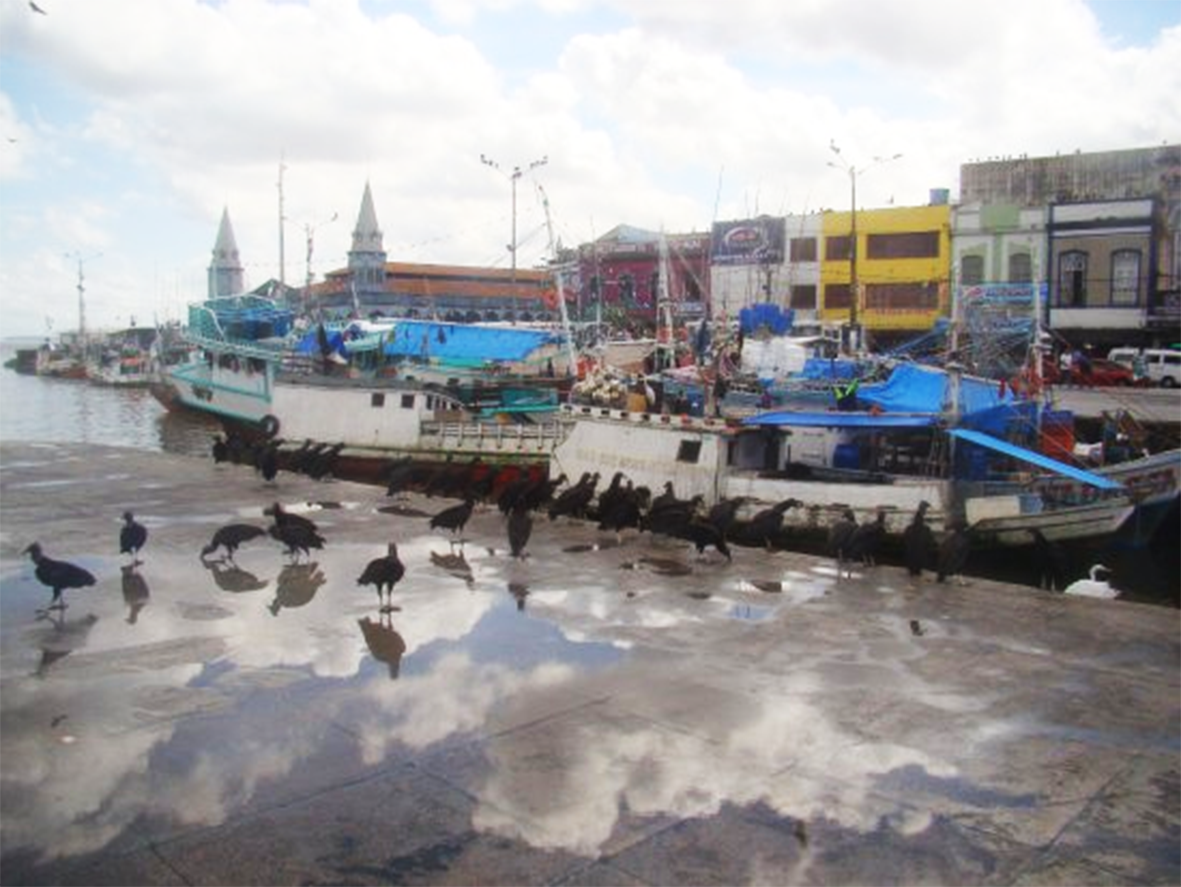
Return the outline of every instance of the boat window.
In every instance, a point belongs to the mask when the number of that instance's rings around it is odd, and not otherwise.
[[[700,440],[681,440],[679,446],[677,456],[677,461],[692,463],[696,464],[699,460],[702,443]]]
[[[401,397],[401,405],[403,409],[412,409],[414,406],[414,394],[403,394]]]
[[[371,407],[378,408],[383,407],[385,403],[385,393],[375,392],[371,394]]]

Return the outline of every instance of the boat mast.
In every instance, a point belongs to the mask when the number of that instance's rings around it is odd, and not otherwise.
[[[668,286],[668,246],[666,236],[662,230],[659,242],[659,255],[656,330],[657,337],[658,369],[672,368],[675,363],[675,342]],[[664,333],[662,337],[662,326]]]
[[[281,156],[277,186],[278,194],[279,274],[280,290],[285,299],[285,257],[284,224],[285,219],[284,210],[283,175],[285,168],[283,160],[283,153]]]
[[[568,365],[568,374],[573,375],[577,373],[577,362],[574,348],[572,331],[570,326],[563,284],[563,274],[556,246],[548,197],[544,187],[539,183],[535,183],[541,195],[545,214],[548,238],[548,248],[554,264],[554,278],[556,289],[556,296],[560,312],[561,322],[566,341]]]

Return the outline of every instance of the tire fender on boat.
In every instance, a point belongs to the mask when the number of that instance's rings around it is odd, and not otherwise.
[[[273,415],[268,414],[260,420],[259,426],[264,435],[269,438],[274,438],[278,433],[280,429],[280,424],[278,419]]]

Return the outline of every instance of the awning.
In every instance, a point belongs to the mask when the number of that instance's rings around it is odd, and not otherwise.
[[[886,414],[876,415],[869,413],[831,411],[819,412],[775,411],[762,413],[743,419],[743,425],[764,426],[768,425],[779,426],[880,429],[893,428],[913,428],[935,426],[938,417],[931,414]]]
[[[988,448],[1042,468],[1071,478],[1098,488],[1110,490],[1122,489],[1123,485],[1108,478],[1058,461],[1054,459],[976,431],[960,428],[948,431],[953,437]]]

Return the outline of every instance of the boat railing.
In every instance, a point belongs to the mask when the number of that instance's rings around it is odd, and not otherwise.
[[[722,417],[697,417],[685,414],[673,414],[638,412],[610,407],[579,404],[564,404],[559,407],[562,419],[568,422],[584,418],[589,418],[631,424],[673,428],[678,430],[713,431],[720,431],[737,428],[739,424],[733,420]]]
[[[257,358],[266,361],[272,361],[282,357],[286,350],[286,344],[281,342],[271,344],[258,341],[249,341],[224,338],[216,338],[190,331],[186,336],[186,340],[193,345],[218,352],[231,351],[240,356]]]
[[[481,446],[490,445],[498,449],[506,447],[521,449],[528,448],[540,448],[560,442],[566,435],[566,427],[557,421],[549,422],[511,425],[497,422],[455,422],[426,420],[421,423],[420,430],[423,437],[432,437],[461,444],[466,441]]]

